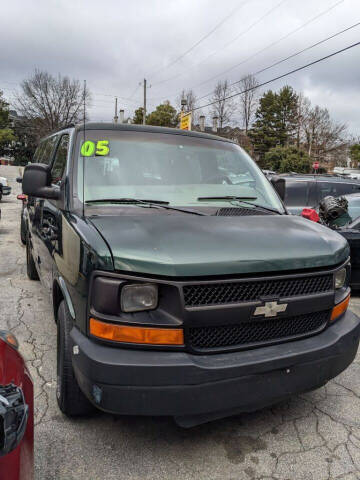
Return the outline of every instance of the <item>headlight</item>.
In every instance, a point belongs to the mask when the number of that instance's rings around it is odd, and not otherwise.
[[[343,268],[341,269],[335,273],[335,289],[339,289],[343,287],[345,283],[347,274],[346,268]]]
[[[146,310],[150,310],[156,308],[158,301],[158,290],[157,285],[149,284],[134,284],[130,285],[126,285],[122,288],[121,293],[121,309],[125,312],[133,312]]]

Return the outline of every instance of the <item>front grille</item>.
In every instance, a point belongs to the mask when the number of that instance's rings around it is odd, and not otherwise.
[[[289,317],[287,318],[283,317],[260,321],[247,321],[236,325],[222,326],[189,328],[188,333],[188,344],[194,350],[198,350],[211,349],[247,346],[279,341],[286,339],[300,337],[306,335],[314,334],[322,330],[326,325],[330,314],[329,310],[320,312],[313,312],[308,314]]]
[[[240,207],[227,207],[225,208],[221,208],[217,211],[216,215],[219,216],[250,216],[263,215],[261,216],[267,215],[271,215],[275,214],[269,211],[252,208]]]
[[[263,297],[274,297],[278,298],[323,293],[333,290],[333,274],[319,275],[305,277],[274,280],[269,279],[267,280],[208,284],[194,285],[185,285],[183,289],[185,304],[188,307],[204,306],[233,303],[252,301],[256,301]]]

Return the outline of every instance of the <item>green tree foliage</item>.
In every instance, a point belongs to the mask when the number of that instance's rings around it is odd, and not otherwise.
[[[353,164],[357,166],[359,164],[360,160],[360,144],[358,143],[353,145],[352,145],[349,150],[350,157]]]
[[[278,146],[271,149],[265,154],[264,163],[264,168],[281,173],[291,172],[308,173],[311,171],[311,162],[310,158],[306,152],[294,146]]]
[[[157,106],[155,110],[149,114],[146,118],[146,123],[149,125],[161,126],[166,127],[176,127],[178,123],[179,119],[178,113],[175,108],[171,106],[169,102],[165,102]]]
[[[38,143],[38,126],[35,121],[27,120],[22,117],[18,117],[14,123],[14,131],[17,140],[13,144],[11,150],[11,155],[14,159],[14,165],[19,165],[23,166],[32,160],[36,147]]]
[[[13,131],[10,127],[10,121],[9,114],[8,103],[4,100],[2,91],[0,91],[0,155],[5,155],[9,154],[9,149],[12,142],[15,141],[15,136]]]
[[[143,107],[139,107],[139,108],[135,110],[134,115],[132,122],[134,124],[142,124],[143,122],[143,114],[144,110]]]
[[[266,153],[271,149],[279,145],[284,146],[290,145],[295,139],[298,125],[298,96],[294,90],[289,86],[285,86],[277,93],[270,90],[264,93],[259,102],[259,106],[256,112],[256,119],[252,128],[249,132],[249,136],[253,144],[255,152],[261,161],[263,161]]]

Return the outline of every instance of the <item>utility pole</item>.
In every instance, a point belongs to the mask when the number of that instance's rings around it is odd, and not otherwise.
[[[115,124],[118,123],[117,107],[117,103],[118,99],[119,98],[115,97],[115,109],[114,122]]]
[[[144,89],[144,99],[143,116],[143,125],[147,124],[146,123],[146,88],[147,88],[146,84],[147,82],[145,78],[144,81],[143,85]]]

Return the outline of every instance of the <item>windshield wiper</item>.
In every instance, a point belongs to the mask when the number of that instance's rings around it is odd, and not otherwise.
[[[156,208],[161,208],[187,213],[204,216],[208,215],[207,214],[199,211],[193,210],[184,209],[176,207],[170,206],[169,202],[161,200],[138,199],[134,198],[117,198],[115,199],[100,199],[88,200],[85,202],[86,204],[93,203],[106,203],[129,204],[138,204],[144,206]]]
[[[214,200],[214,201],[218,200],[233,201],[238,201],[245,204],[250,205],[255,208],[261,209],[267,211],[279,214],[281,215],[282,214],[279,210],[264,206],[255,204],[247,200],[256,200],[257,198],[258,197],[244,196],[245,197],[237,196],[210,196],[208,197],[198,197],[197,200],[200,201],[210,201]]]

